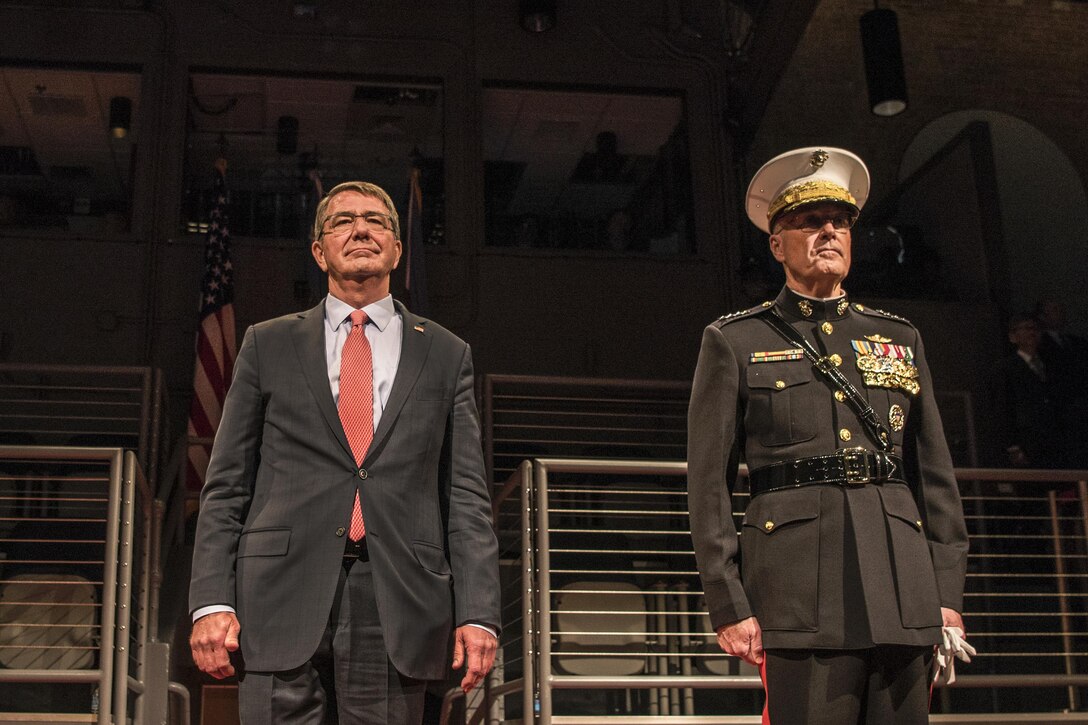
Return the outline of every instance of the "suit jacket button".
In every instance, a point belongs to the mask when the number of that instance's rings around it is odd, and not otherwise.
[[[368,476],[366,469],[360,468],[358,472],[358,475],[360,479],[364,479],[365,480]]]
[[[336,537],[341,537],[346,533],[346,529],[343,527],[338,527],[335,532]]]

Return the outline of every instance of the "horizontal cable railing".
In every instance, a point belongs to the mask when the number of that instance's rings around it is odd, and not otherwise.
[[[154,642],[154,589],[161,512],[134,453],[117,448],[17,446],[0,445],[0,721],[84,716],[99,722],[162,722],[166,719],[168,692],[177,698],[186,711],[187,693],[168,681],[167,646]]]
[[[0,363],[0,445],[75,446],[119,447],[135,451],[142,470],[154,489],[158,480],[159,446],[165,396],[161,371],[149,367]]]
[[[691,387],[689,382],[508,375],[489,375],[482,378],[481,401],[485,455],[491,481],[502,481],[513,472],[521,461],[529,458],[563,456],[652,459],[676,459],[685,457],[687,407]]]
[[[761,684],[753,668],[720,652],[707,615],[690,541],[685,488],[686,465],[681,462],[581,459],[543,459],[532,461],[532,482],[519,519],[511,506],[526,475],[514,475],[499,492],[496,518],[501,540],[523,540],[523,555],[514,568],[525,573],[515,589],[531,600],[520,608],[522,639],[535,644],[524,681],[504,675],[493,683],[507,693],[503,720],[492,704],[490,722],[516,722],[528,711],[541,723],[608,722],[758,722]],[[939,689],[934,698],[934,722],[1088,721],[1088,713],[1078,712],[1088,683],[1084,654],[1088,649],[1088,563],[1085,539],[1087,472],[966,469],[957,469],[972,544],[966,589],[965,617],[971,642],[980,652],[970,665],[959,664],[956,685]],[[742,465],[740,490],[733,503],[738,518],[745,505]],[[504,621],[504,639],[514,624]]]
[[[119,449],[21,448],[0,446],[0,593],[0,709],[8,711],[97,713],[100,706],[108,713],[114,695],[115,651],[122,489],[125,485],[122,453]]]
[[[481,378],[480,389],[484,448],[490,481],[504,481],[522,460],[546,457],[592,457],[636,459],[675,460],[686,458],[687,409],[692,385],[688,381],[639,380],[511,375],[488,375]],[[971,394],[963,391],[936,391],[947,439],[956,465],[977,465],[978,454]]]

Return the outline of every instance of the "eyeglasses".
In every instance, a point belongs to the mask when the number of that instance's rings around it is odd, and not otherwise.
[[[809,234],[821,230],[829,221],[835,230],[847,230],[852,228],[856,221],[856,216],[847,213],[825,214],[814,213],[795,218],[781,221],[782,229],[799,230]]]
[[[392,218],[388,215],[376,212],[366,212],[358,214],[347,212],[340,212],[327,217],[322,227],[322,235],[341,236],[350,233],[354,228],[356,219],[362,219],[365,226],[370,232],[380,232],[392,230]]]

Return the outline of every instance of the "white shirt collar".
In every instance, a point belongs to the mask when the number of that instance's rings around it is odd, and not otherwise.
[[[396,312],[392,296],[388,295],[362,308],[366,313],[368,318],[380,331],[384,331]],[[325,321],[330,331],[335,331],[350,315],[356,308],[329,293],[326,298],[325,307]]]

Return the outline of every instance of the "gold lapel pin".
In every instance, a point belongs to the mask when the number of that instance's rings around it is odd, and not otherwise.
[[[419,325],[415,325],[414,328],[415,331],[422,333],[425,331],[423,326]]]

